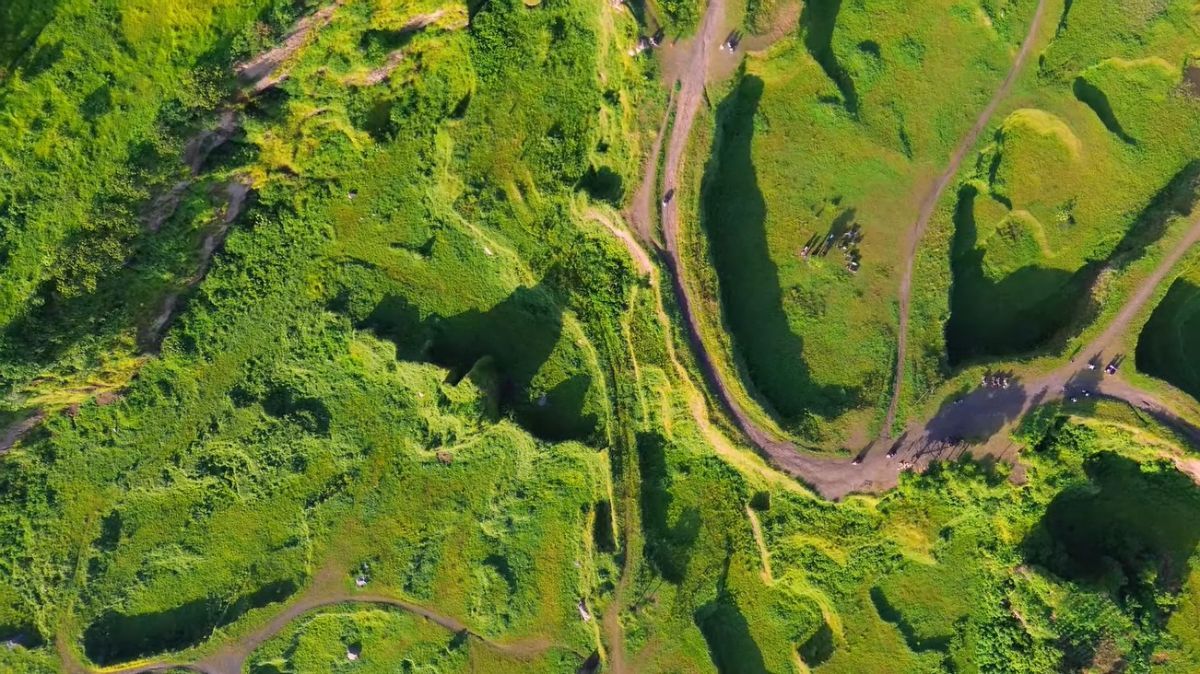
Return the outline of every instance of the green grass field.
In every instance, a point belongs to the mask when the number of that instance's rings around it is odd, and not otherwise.
[[[1200,105],[1183,82],[1183,72],[1193,57],[1193,29],[1189,26],[1191,6],[1184,2],[1169,2],[1114,14],[1095,4],[1067,4],[1052,41],[1041,56],[1036,71],[1019,88],[958,193],[952,249],[953,283],[945,345],[951,362],[1021,354],[1048,347],[1057,348],[1098,309],[1090,304],[1091,288],[1103,268],[1120,270],[1164,232],[1167,219],[1177,211],[1187,212],[1194,200]]]

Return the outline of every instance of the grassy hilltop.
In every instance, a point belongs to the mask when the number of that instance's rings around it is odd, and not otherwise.
[[[61,0],[0,5],[0,643],[0,673],[237,671],[249,674],[348,672],[1193,672],[1200,669],[1200,495],[1185,436],[1143,409],[1109,400],[1039,407],[1010,434],[1022,465],[965,458],[898,475],[896,488],[828,502],[763,459],[730,421],[689,342],[667,264],[629,237],[640,186],[655,187],[654,144],[680,93],[665,83],[713,4],[579,0]],[[720,37],[744,25],[763,48],[709,81],[676,199],[685,200],[686,286],[702,289],[702,336],[756,418],[825,451],[878,435],[891,390],[898,325],[896,292],[908,228],[945,161],[999,84],[1034,17],[1033,1],[774,2],[726,6]],[[1192,211],[1198,170],[1194,8],[1182,2],[1079,2],[1054,5],[1032,61],[939,204],[916,270],[911,378],[900,416],[912,417],[968,366],[1063,351],[1117,308],[1105,303]],[[1133,327],[1138,375],[1180,398],[1200,395],[1195,260],[1165,284]],[[666,45],[639,53],[638,40],[663,28]]]

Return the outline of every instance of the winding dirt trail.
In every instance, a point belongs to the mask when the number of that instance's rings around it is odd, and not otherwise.
[[[1035,13],[1023,42],[1004,79],[967,134],[962,137],[944,171],[922,201],[917,219],[907,235],[904,268],[899,288],[899,321],[895,368],[891,397],[880,439],[889,439],[894,424],[903,382],[907,352],[908,329],[910,317],[910,303],[916,255],[922,238],[942,196],[957,174],[963,161],[989,123],[1000,103],[1008,96],[1034,45],[1044,18],[1046,0],[1039,0]]]
[[[1044,20],[1045,0],[1040,0],[1027,34],[1009,72],[969,132],[960,141],[946,168],[922,202],[918,217],[908,235],[906,265],[900,288],[900,331],[893,391],[883,436],[853,462],[842,458],[814,455],[787,441],[779,439],[755,423],[732,394],[732,389],[703,342],[699,317],[690,290],[684,281],[678,238],[680,217],[677,200],[669,198],[660,203],[665,247],[659,251],[668,270],[690,344],[708,388],[735,424],[771,466],[805,483],[826,498],[838,499],[855,492],[881,492],[896,486],[900,471],[923,468],[928,462],[965,452],[964,438],[992,453],[1003,440],[1020,418],[1035,406],[1063,398],[1075,386],[1086,386],[1080,371],[1089,372],[1087,362],[1113,345],[1190,247],[1200,240],[1200,215],[1175,248],[1131,296],[1106,330],[1063,367],[1027,385],[1003,390],[979,388],[955,403],[946,405],[921,425],[914,426],[897,440],[889,440],[904,374],[911,290],[916,250],[941,197],[953,180],[965,158],[1012,87],[1029,56]],[[663,170],[663,194],[672,195],[678,183],[690,132],[703,96],[711,49],[716,43],[724,5],[718,0],[709,4],[699,36],[692,45],[679,79],[673,119]],[[1100,394],[1123,400],[1182,430],[1189,437],[1200,439],[1200,428],[1182,418],[1160,402],[1116,378],[1090,384]],[[639,232],[651,230],[649,195],[640,188],[629,213]],[[641,185],[653,185],[657,165],[649,164]]]
[[[664,116],[643,170],[643,177],[633,198],[627,217],[638,237],[648,245],[659,246],[651,203],[655,200],[657,172],[665,135],[670,125],[670,121],[676,98],[674,89],[668,99]]]

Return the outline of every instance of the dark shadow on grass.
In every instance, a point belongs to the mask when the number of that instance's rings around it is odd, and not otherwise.
[[[534,377],[553,353],[563,330],[562,309],[544,285],[517,288],[509,297],[485,311],[471,310],[445,317],[436,314],[422,317],[416,306],[400,295],[386,296],[361,323],[397,344],[397,356],[405,360],[432,362],[448,369],[450,382],[456,383],[469,374],[482,359],[488,359],[495,373],[500,408],[511,412],[519,423],[536,436],[551,441],[570,439],[589,440],[595,433],[598,421],[594,415],[584,415],[583,409],[592,381],[586,374],[578,373],[567,377],[543,395],[533,398],[530,391]]]
[[[918,635],[913,627],[904,617],[901,610],[891,604],[882,589],[877,585],[870,589],[870,597],[880,617],[885,621],[894,625],[900,632],[908,646],[913,652],[938,651],[945,652],[948,648],[951,639],[950,635],[924,638]]]
[[[845,108],[852,115],[857,116],[859,105],[858,97],[853,80],[839,62],[832,46],[832,37],[843,0],[813,0],[805,3],[799,21],[801,32],[806,49],[838,89],[841,94]]]
[[[799,648],[799,655],[807,666],[811,668],[822,665],[832,657],[835,648],[834,633],[828,623],[822,620],[818,628]]]
[[[749,623],[737,603],[737,599],[729,590],[727,586],[729,567],[732,561],[732,545],[728,540],[723,572],[717,585],[717,596],[695,612],[694,619],[708,645],[713,662],[719,674],[764,674],[768,672],[761,650],[750,631]]]
[[[248,611],[287,598],[297,590],[297,586],[292,580],[283,580],[264,585],[256,591],[230,600],[214,597],[192,601],[168,610],[155,613],[127,615],[116,611],[108,611],[88,627],[83,634],[84,651],[90,660],[102,666],[195,646],[209,637],[214,630],[235,621]]]
[[[1138,623],[1164,625],[1174,603],[1161,601],[1163,595],[1178,595],[1189,573],[1189,561],[1200,543],[1200,488],[1167,461],[1141,463],[1108,451],[1088,456],[1083,463],[1088,482],[1067,487],[1050,502],[1042,518],[1021,544],[1026,559],[1065,579],[1107,594]],[[1070,425],[1056,430],[1056,436],[1072,432]],[[1068,437],[1061,441],[1050,441],[1055,448],[1072,440]]]
[[[1055,38],[1059,36],[1069,28],[1069,18],[1074,0],[1064,0],[1063,10],[1056,28]]]
[[[1116,116],[1106,95],[1101,89],[1080,76],[1075,79],[1073,85],[1073,92],[1077,100],[1088,106],[1094,112],[1105,127],[1125,143],[1136,146],[1137,140],[1124,131]]]
[[[998,281],[988,278],[984,270],[984,250],[977,247],[978,237],[972,209],[978,192],[971,184],[960,188],[954,220],[955,230],[952,252],[953,283],[950,298],[951,316],[946,325],[946,338],[949,361],[952,366],[976,358],[1013,355],[1031,350],[1044,343],[1070,324],[1096,271],[1097,265],[1088,265],[1073,274],[1062,270],[1028,266],[1019,269]]]
[[[690,507],[676,517],[674,523],[670,522],[671,488],[671,474],[666,461],[666,440],[658,433],[642,433],[637,436],[637,447],[640,478],[640,500],[646,557],[664,579],[673,583],[683,582],[691,554],[691,548],[699,532],[699,513]]]
[[[1200,341],[1200,286],[1181,278],[1174,282],[1161,302],[1154,310],[1139,336],[1136,349],[1136,366],[1139,371],[1163,379],[1200,400],[1200,354],[1195,347]]]
[[[950,365],[957,365],[969,360],[1028,353],[1039,350],[1060,353],[1071,335],[1094,323],[1103,308],[1092,300],[1091,288],[1105,268],[1119,273],[1144,256],[1151,245],[1162,239],[1173,217],[1191,213],[1196,204],[1200,182],[1200,164],[1199,160],[1190,162],[1171,179],[1133,220],[1120,241],[1106,259],[1090,260],[1073,273],[1036,267],[1025,267],[997,282],[987,278],[983,272],[983,251],[977,248],[977,230],[973,215],[974,199],[981,198],[973,186],[965,185],[960,189],[954,218],[955,232],[951,255],[954,282],[951,291],[951,315],[946,327],[946,340]]]
[[[766,204],[758,184],[751,151],[754,121],[763,90],[762,80],[747,74],[718,108],[719,135],[713,155],[706,166],[702,197],[702,221],[719,281],[723,313],[751,385],[789,426],[804,428],[808,414],[834,418],[858,404],[859,390],[815,384],[804,358],[802,339],[791,330],[785,310],[779,272],[769,253],[765,226]]]
[[[25,78],[30,78],[37,75],[37,71],[29,67],[29,63],[22,64],[23,57],[28,55],[44,29],[53,19],[60,0],[5,0],[0,6],[0,71],[10,71],[20,65],[26,66]],[[56,48],[59,58],[62,53],[62,43],[57,43]],[[4,76],[0,74],[0,83],[4,80]],[[36,58],[30,60],[36,62]]]

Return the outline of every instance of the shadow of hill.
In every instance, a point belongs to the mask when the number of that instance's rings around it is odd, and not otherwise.
[[[1090,108],[1109,132],[1113,134],[1128,145],[1136,145],[1137,141],[1123,129],[1113,110],[1106,94],[1099,88],[1080,75],[1074,81],[1072,90],[1076,99]]]
[[[804,357],[803,342],[789,327],[778,270],[769,253],[765,226],[766,204],[758,183],[751,151],[754,121],[763,90],[763,81],[747,74],[717,109],[719,133],[714,153],[706,166],[702,192],[702,221],[719,281],[722,309],[752,386],[783,419],[794,422],[809,412],[832,419],[858,403],[859,390],[824,386],[814,383]]]
[[[536,374],[548,364],[563,367],[550,362],[563,330],[562,311],[544,284],[518,288],[501,302],[484,311],[472,309],[449,317],[432,314],[422,318],[419,309],[401,295],[389,295],[379,302],[361,324],[396,344],[398,357],[407,360],[430,362],[450,370],[449,379],[456,384],[486,357],[497,375],[495,394],[504,410],[511,411],[518,422],[537,437],[553,441],[570,439],[587,440],[594,435],[598,421],[595,416],[583,412],[592,381],[586,374],[565,372],[566,376],[550,390],[534,399],[531,393],[531,385]]]
[[[1022,267],[998,281],[988,278],[983,267],[985,250],[978,248],[978,233],[973,211],[978,191],[972,184],[960,188],[954,219],[954,237],[951,256],[953,280],[950,299],[951,314],[945,329],[949,361],[952,366],[977,357],[1012,355],[1033,349],[1067,326],[1078,307],[1081,298],[1095,272],[1090,265],[1073,274],[1062,270],[1030,266]]]
[[[1167,381],[1200,401],[1200,357],[1194,346],[1200,334],[1200,286],[1181,278],[1172,283],[1166,295],[1155,309],[1139,335],[1135,352],[1136,366],[1138,370]]]
[[[1129,603],[1159,620],[1156,592],[1178,593],[1188,573],[1188,562],[1200,543],[1200,521],[1194,514],[1200,511],[1200,489],[1187,477],[1168,464],[1137,462],[1114,453],[1104,452],[1088,457],[1083,466],[1089,482],[1066,489],[1052,500],[1041,520],[1022,543],[1025,557],[1063,578],[1109,590],[1119,600],[1133,600]]]
[[[727,540],[727,547],[723,570],[717,586],[717,596],[695,612],[694,619],[706,641],[714,664],[719,674],[764,674],[768,672],[761,649],[755,641],[749,627],[749,623],[737,603],[736,598],[729,590],[727,585],[730,565],[732,561],[732,543]]]
[[[946,341],[950,365],[956,365],[975,358],[994,356],[1008,356],[1045,348],[1057,353],[1063,349],[1069,337],[1094,322],[1102,308],[1092,300],[1091,289],[1103,269],[1121,271],[1145,255],[1148,248],[1164,236],[1173,217],[1191,213],[1197,201],[1200,182],[1200,160],[1191,162],[1173,176],[1134,219],[1108,257],[1089,261],[1073,273],[1031,266],[1020,269],[997,282],[986,278],[982,269],[983,251],[977,248],[977,227],[973,215],[973,205],[979,191],[967,184],[960,189],[954,220],[955,231],[951,255],[953,282],[951,292],[951,316],[946,325]]]
[[[982,442],[992,437],[1009,423],[1017,418],[1025,407],[1030,392],[1018,381],[1010,384],[1009,388],[978,387],[960,398],[943,404],[925,426],[927,437],[936,442],[975,441]],[[1041,401],[1035,400],[1034,405]]]
[[[839,90],[842,96],[845,108],[852,115],[857,116],[859,105],[858,96],[852,79],[839,62],[832,46],[832,38],[837,18],[841,8],[842,0],[812,0],[804,3],[799,22],[805,48]]]
[[[213,631],[235,621],[250,610],[285,600],[300,588],[294,580],[281,580],[265,584],[253,592],[233,599],[211,597],[195,600],[170,609],[154,613],[127,615],[114,610],[107,611],[85,629],[83,636],[84,651],[90,660],[101,665],[124,662],[161,653],[194,647],[210,637]]]
[[[646,557],[665,580],[678,584],[684,579],[691,554],[691,548],[699,533],[700,523],[699,513],[693,508],[686,509],[677,516],[674,525],[670,521],[671,488],[672,477],[666,462],[667,441],[658,433],[640,433],[637,438],[637,446],[640,478],[640,497]]]

